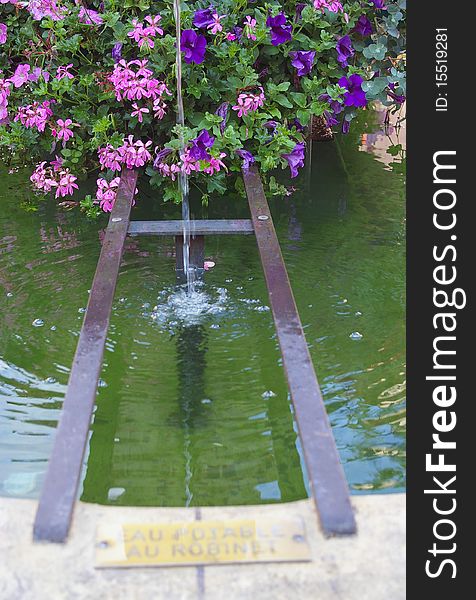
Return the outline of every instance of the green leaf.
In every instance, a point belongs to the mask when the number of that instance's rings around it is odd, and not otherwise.
[[[311,116],[310,112],[306,110],[298,110],[296,114],[299,120],[303,126],[307,126],[309,123]]]
[[[370,59],[373,58],[377,60],[383,60],[385,57],[387,49],[385,45],[377,44],[371,44],[362,51],[365,57]]]
[[[290,95],[293,100],[295,104],[304,109],[307,105],[307,97],[305,94],[297,92],[291,92]]]
[[[279,104],[284,107],[289,108],[293,108],[292,104],[285,95],[281,94],[279,94],[275,96],[274,100]]]

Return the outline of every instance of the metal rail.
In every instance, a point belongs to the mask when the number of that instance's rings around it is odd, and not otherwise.
[[[254,167],[243,172],[244,181],[254,228],[269,294],[270,301],[298,427],[313,495],[324,534],[329,536],[356,533],[356,524],[350,501],[348,488],[323,400],[295,302],[268,205],[258,171]]]
[[[241,234],[245,235],[254,233],[253,225],[250,219],[245,219],[237,220],[196,220],[191,221],[190,226],[191,235],[196,236],[230,234]],[[173,220],[171,221],[131,221],[129,228],[129,234],[136,235],[149,235],[172,236],[182,235],[183,231],[183,221],[179,220]]]
[[[277,237],[258,171],[254,167],[242,172],[253,220],[194,221],[191,228],[194,236],[196,267],[203,261],[203,235],[236,234],[248,234],[255,233],[270,297],[270,301],[310,481],[312,492],[324,534],[330,536],[356,533],[356,525],[345,478],[293,295]],[[182,221],[145,221],[130,222],[130,213],[138,172],[128,170],[123,173],[115,205],[109,221],[80,335],[53,450],[39,503],[34,526],[34,539],[38,541],[65,542],[70,528],[97,389],[112,304],[124,245],[127,234],[176,236],[177,272],[181,267],[180,252]]]
[[[35,519],[33,535],[35,541],[64,542],[67,537],[75,504],[85,448],[88,437],[102,363],[104,349],[114,294],[126,236],[128,231],[132,202],[138,175],[137,171],[125,170],[122,175],[116,201],[111,215],[102,247],[70,375],[66,394],[52,452]]]

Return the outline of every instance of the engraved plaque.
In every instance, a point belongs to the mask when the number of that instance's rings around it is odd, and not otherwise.
[[[236,563],[309,561],[311,556],[303,521],[299,519],[287,519],[279,521],[275,519],[200,521],[169,523],[159,523],[100,525],[97,530],[96,547],[96,567],[182,566]]]

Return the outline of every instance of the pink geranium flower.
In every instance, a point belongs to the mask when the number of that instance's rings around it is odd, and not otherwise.
[[[6,25],[2,23],[0,23],[0,44],[5,44],[7,40],[7,35],[8,29]]]
[[[149,15],[144,18],[148,25],[144,25],[144,23],[140,23],[138,19],[134,18],[132,21],[133,29],[127,33],[128,37],[132,38],[139,46],[141,49],[144,45],[150,48],[154,48],[154,43],[153,38],[157,35],[163,35],[163,31],[159,26],[161,19],[160,15],[153,16]]]
[[[50,108],[52,101],[45,101],[41,104],[34,102],[33,104],[19,107],[18,112],[14,120],[19,121],[27,128],[37,128],[39,132],[43,132],[48,121],[53,114],[53,112]]]
[[[56,0],[29,0],[31,1],[21,4],[26,5],[27,9],[35,20],[41,20],[45,17],[49,17],[55,21],[63,20],[67,13],[67,9],[57,5]]]
[[[163,35],[164,31],[159,27],[159,23],[160,23],[162,17],[159,15],[153,16],[149,15],[145,17],[145,21],[149,23],[149,28],[153,30],[154,34]]]
[[[154,101],[153,105],[154,117],[157,119],[161,120],[165,116],[167,107],[165,103],[159,98]]]
[[[62,158],[55,155],[55,160],[49,162],[55,172],[61,171],[63,163],[63,159]]]
[[[232,107],[233,110],[237,111],[238,117],[246,116],[249,112],[253,112],[258,110],[258,108],[263,107],[265,99],[264,90],[260,88],[260,94],[248,93],[243,93],[239,94],[237,101],[237,105]]]
[[[92,9],[81,6],[80,11],[78,15],[78,19],[81,23],[89,25],[99,25],[103,24],[104,20],[103,16],[98,12]]]
[[[148,60],[135,60],[128,62],[122,60],[115,65],[113,73],[109,78],[114,87],[117,101],[121,101],[125,100],[134,101],[140,100],[144,98],[150,99],[154,101],[159,98],[164,94],[171,95],[165,83],[158,80],[152,77],[153,73],[147,66]],[[138,67],[137,71],[134,69]]]
[[[115,202],[117,193],[117,189],[119,185],[120,181],[120,177],[116,177],[110,182],[103,178],[99,178],[97,181],[97,189],[96,198],[98,202],[99,200],[100,208],[105,212],[111,212]]]
[[[120,171],[122,167],[123,161],[123,157],[121,153],[118,149],[114,149],[110,144],[105,147],[98,150],[99,161],[101,165],[101,169],[108,169],[114,171]]]
[[[135,17],[132,21],[133,29],[128,32],[127,36],[133,39],[135,40],[133,41],[139,42],[144,32],[143,24],[139,22],[140,21],[136,18]]]
[[[178,165],[174,163],[170,164],[162,162],[157,165],[157,167],[162,176],[171,178],[172,181],[175,181],[178,173],[180,173],[181,169]]]
[[[117,192],[120,182],[120,177],[116,177],[110,182],[103,178],[99,178],[97,181],[97,188],[96,199],[99,203],[101,209],[105,212],[111,212],[114,206],[117,196]],[[135,189],[135,194],[137,194],[139,190]]]
[[[227,156],[226,153],[220,153],[219,157],[212,157],[209,162],[209,165],[202,170],[207,174],[212,175],[216,172],[220,171],[222,167],[227,170],[226,166],[221,159]]]
[[[50,192],[54,187],[58,186],[51,168],[46,166],[47,164],[45,160],[37,165],[35,170],[31,176],[30,179],[36,189],[45,193]]]
[[[257,38],[255,34],[255,30],[257,25],[257,20],[249,16],[247,16],[246,19],[244,26],[244,31],[247,38],[256,41]]]
[[[57,70],[57,73],[55,77],[58,81],[66,77],[70,79],[73,79],[74,77],[69,71],[73,66],[72,62],[66,66],[59,66]]]
[[[132,117],[137,116],[139,124],[143,122],[143,114],[147,114],[151,111],[148,108],[144,107],[139,107],[136,102],[132,104],[134,110],[131,114]]]
[[[8,98],[11,92],[11,83],[0,77],[0,122],[8,118],[8,109],[7,111],[8,103]]]
[[[71,174],[70,169],[61,169],[58,159],[48,164],[44,161],[38,164],[30,179],[36,189],[45,193],[47,193],[56,188],[55,198],[73,194],[75,189],[79,189],[76,183],[77,177]]]
[[[61,197],[65,197],[67,195],[71,195],[74,193],[74,189],[79,189],[78,185],[74,182],[77,180],[77,177],[71,174],[68,169],[60,172],[59,180],[55,196],[55,198]]]
[[[74,135],[73,131],[69,128],[72,126],[77,126],[77,124],[74,124],[71,119],[62,120],[64,119],[58,119],[57,122],[58,130],[52,130],[56,132],[56,136],[58,140],[63,140],[63,145],[65,145],[69,139],[71,139]]]
[[[314,0],[314,7],[322,12],[326,9],[334,13],[343,12],[343,7],[340,1],[336,0]]]
[[[209,29],[214,35],[223,30],[223,25],[222,27],[221,21],[226,15],[219,16],[216,12],[212,16],[213,22],[208,25],[207,24],[207,29]]]
[[[9,80],[14,84],[15,88],[23,87],[23,84],[27,82],[29,77],[29,73],[31,68],[29,64],[19,64],[16,69],[14,74]]]
[[[195,171],[199,171],[199,165],[196,160],[190,154],[188,149],[186,152],[180,156],[182,162],[181,167],[182,172],[188,175]]]

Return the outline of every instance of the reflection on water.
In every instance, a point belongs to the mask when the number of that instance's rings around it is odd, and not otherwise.
[[[366,152],[370,152],[389,168],[397,169],[400,173],[402,164],[405,157],[406,147],[406,105],[404,104],[397,112],[392,114],[388,111],[383,109],[371,113],[374,119],[373,128],[361,135],[361,142],[360,149]]]
[[[305,497],[307,483],[301,467],[301,455],[255,240],[251,237],[225,236],[206,239],[206,255],[217,264],[196,291],[196,301],[191,307],[175,280],[173,239],[129,238],[119,278],[87,458],[82,494],[85,501],[131,505],[210,505],[286,501]],[[362,117],[370,121],[337,143],[315,144],[312,173],[307,191],[272,200],[271,207],[299,309],[351,489],[356,492],[401,490],[404,486],[405,442],[404,286],[404,187],[401,169],[388,169],[387,155],[397,164],[400,156],[377,154],[373,140],[361,132],[382,130],[370,112]],[[58,211],[51,202],[35,213],[27,213],[18,206],[28,198],[27,173],[2,178],[0,216],[0,495],[37,497],[42,482],[98,255],[105,223],[91,223],[75,213]],[[197,208],[200,218],[247,218],[246,201],[227,203],[222,200],[208,210]],[[151,206],[152,198],[143,198],[133,218],[181,218],[176,206]],[[374,153],[361,152],[362,144],[371,145]]]

